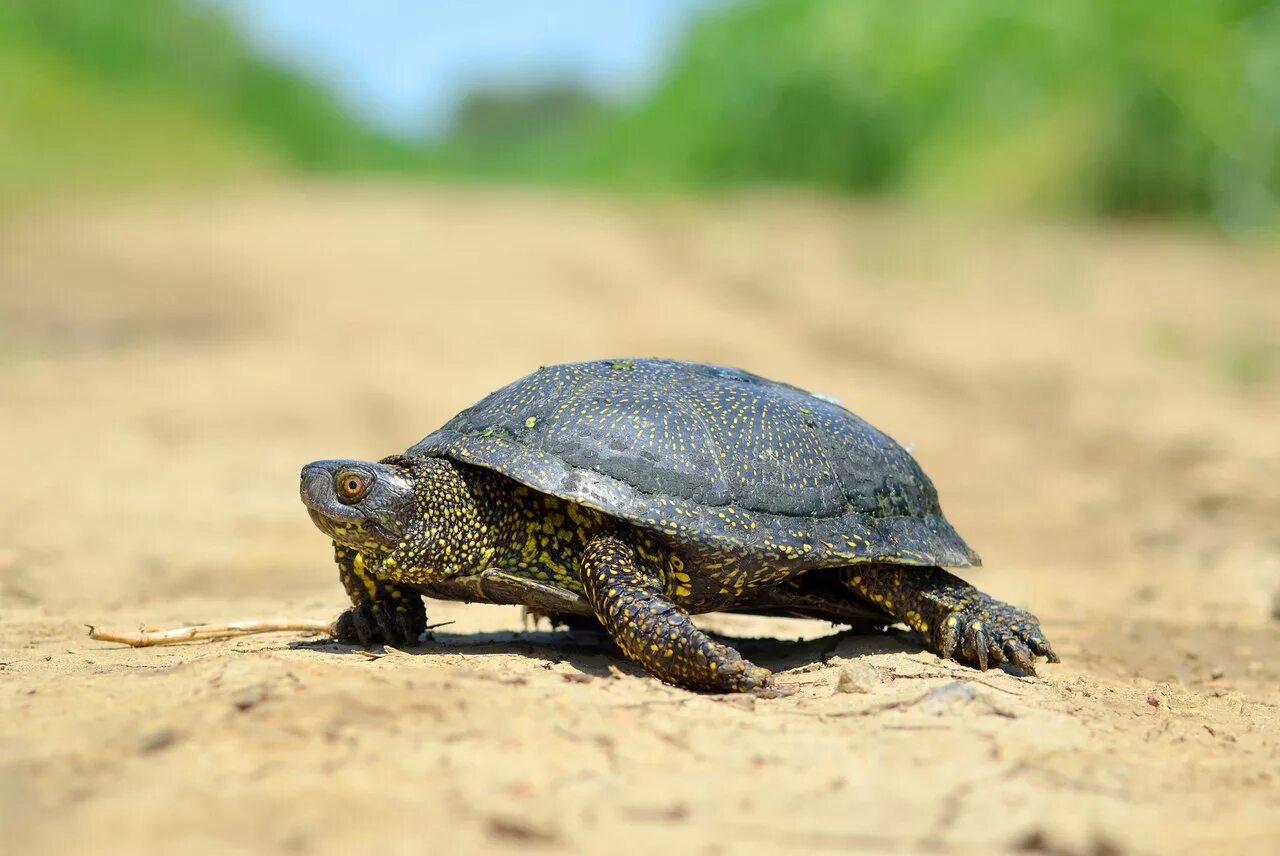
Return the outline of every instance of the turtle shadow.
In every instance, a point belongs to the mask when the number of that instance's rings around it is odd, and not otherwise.
[[[598,677],[609,677],[611,665],[627,672],[640,668],[627,659],[606,634],[587,631],[507,631],[464,633],[443,633],[435,630],[428,638],[411,645],[392,645],[397,652],[412,656],[459,655],[465,657],[488,657],[498,655],[512,655],[540,661],[548,665],[566,663],[583,674]],[[328,640],[301,640],[290,644],[290,649],[345,655],[376,652],[386,649],[381,645],[364,646]]]
[[[783,672],[826,664],[834,658],[848,659],[881,654],[917,654],[927,650],[918,636],[910,632],[891,629],[880,633],[856,630],[838,630],[820,637],[798,640],[783,640],[767,637],[737,638],[711,634],[714,638],[731,645],[748,659],[775,672]]]
[[[433,631],[428,638],[410,646],[394,646],[397,651],[414,656],[427,656],[445,654],[468,656],[514,655],[569,665],[586,676],[609,677],[615,669],[630,674],[647,674],[640,666],[628,659],[605,632],[589,630],[529,630],[456,633]],[[810,669],[824,665],[834,658],[852,658],[880,654],[916,654],[926,650],[919,637],[912,633],[895,629],[877,632],[844,629],[814,638],[794,639],[737,636],[709,631],[711,637],[738,650],[745,658],[775,672]],[[370,650],[360,646],[327,640],[303,640],[290,644],[291,649],[347,654]]]

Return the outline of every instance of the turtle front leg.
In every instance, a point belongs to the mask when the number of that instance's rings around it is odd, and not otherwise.
[[[426,629],[426,612],[420,595],[413,590],[376,578],[367,565],[360,551],[334,543],[335,559],[340,571],[340,578],[353,604],[339,616],[335,623],[335,636],[338,641],[368,645],[379,643],[406,645],[414,644]]]
[[[933,653],[986,670],[991,662],[1012,664],[1027,674],[1035,675],[1035,656],[1045,656],[1051,663],[1060,661],[1032,613],[993,598],[943,569],[887,564],[853,566],[843,572],[842,579],[846,585],[922,635]]]
[[[743,659],[737,651],[714,641],[693,624],[688,613],[665,595],[659,575],[638,565],[632,545],[622,536],[607,534],[594,537],[580,557],[581,578],[589,601],[607,630],[625,654],[664,681],[688,689],[715,692],[762,692],[772,686],[771,673]]]

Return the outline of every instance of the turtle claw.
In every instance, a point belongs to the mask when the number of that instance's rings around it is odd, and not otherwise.
[[[988,659],[991,651],[990,639],[980,621],[973,621],[968,629],[966,650],[972,652],[971,659],[976,659],[978,668],[982,671],[987,671],[989,667]]]
[[[778,697],[783,694],[776,685],[770,670],[755,666],[748,661],[741,660],[742,667],[734,677],[735,689],[740,692],[751,692],[766,698]]]
[[[1036,676],[1035,657],[1042,656],[1054,664],[1060,660],[1040,630],[1038,620],[1028,612],[979,594],[977,598],[966,602],[953,610],[942,622],[931,647],[942,659],[952,659],[985,671],[993,664],[1000,665],[1007,664],[1030,676]]]
[[[1027,674],[1035,676],[1034,657],[1026,646],[1013,639],[1008,639],[1003,644],[1003,652],[1005,660]]]
[[[1027,644],[1036,655],[1044,656],[1051,663],[1061,663],[1060,657],[1056,653],[1047,639],[1040,636],[1036,636],[1027,640]]]
[[[788,697],[793,695],[798,692],[799,687],[793,685],[781,684],[773,681],[769,681],[763,685],[749,692],[757,698],[769,700]]]
[[[335,637],[337,641],[358,644],[364,648],[376,644],[412,645],[417,642],[425,628],[426,616],[421,602],[397,604],[382,600],[354,605],[342,613],[335,623]]]
[[[935,651],[941,659],[953,659],[959,642],[959,636],[956,630],[957,621],[950,619],[942,625]]]
[[[420,625],[411,609],[396,609],[397,624],[402,638],[407,638],[416,643],[426,630],[425,621],[425,610],[422,615]]]
[[[710,683],[711,692],[750,693],[762,698],[773,698],[788,694],[785,690],[779,689],[771,670],[757,666],[744,658],[734,649],[721,646],[714,671]]]
[[[384,641],[391,641],[401,635],[394,619],[380,603],[375,603],[371,609],[380,638]]]
[[[334,635],[337,641],[358,644],[363,647],[368,647],[373,643],[374,631],[369,610],[366,604],[352,607],[340,614],[335,623]]]

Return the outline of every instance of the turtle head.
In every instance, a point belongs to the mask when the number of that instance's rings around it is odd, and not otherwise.
[[[355,460],[323,460],[307,464],[301,472],[300,495],[315,525],[342,545],[373,554],[386,554],[396,548],[413,525],[416,517],[412,475],[404,468],[391,463],[378,463]]]
[[[377,463],[351,460],[327,460],[310,463],[302,469],[300,493],[315,525],[341,545],[358,550],[369,559],[377,560],[382,572],[400,581],[427,583],[474,571],[492,554],[477,499],[461,467],[446,458],[396,456]]]

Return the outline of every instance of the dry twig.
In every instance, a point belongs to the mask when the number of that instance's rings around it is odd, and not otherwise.
[[[237,621],[215,624],[204,624],[165,629],[144,626],[135,631],[99,629],[89,624],[89,636],[92,640],[121,643],[133,647],[144,647],[223,638],[269,632],[298,632],[333,633],[333,621],[314,619],[267,619]]]

